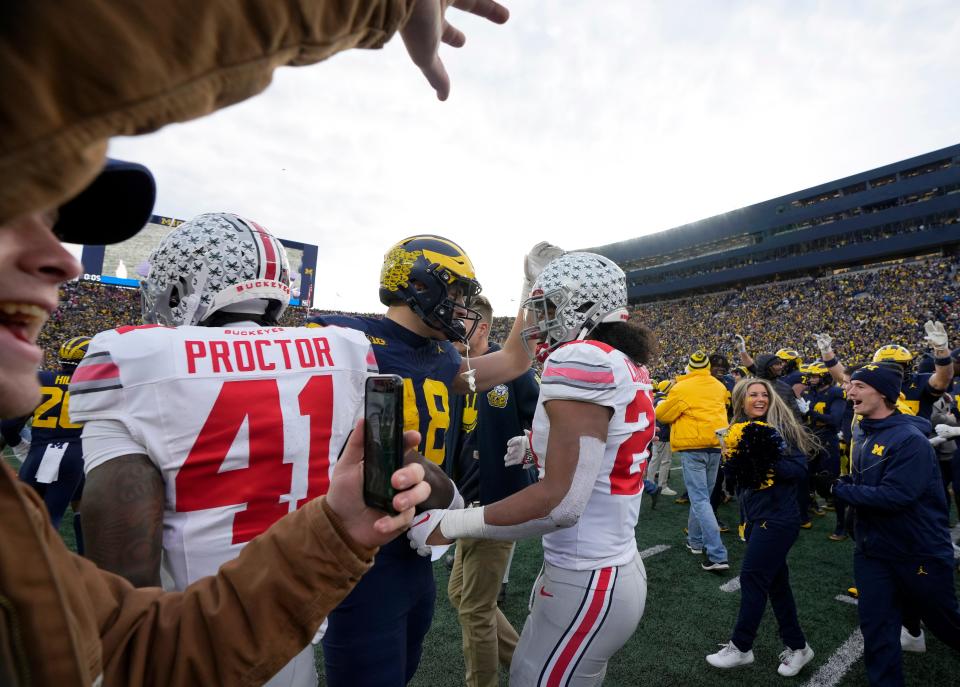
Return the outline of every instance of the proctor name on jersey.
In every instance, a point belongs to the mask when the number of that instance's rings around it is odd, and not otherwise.
[[[193,374],[287,370],[331,367],[336,366],[326,337],[309,337],[311,338],[200,340],[187,340],[183,341],[187,374]]]

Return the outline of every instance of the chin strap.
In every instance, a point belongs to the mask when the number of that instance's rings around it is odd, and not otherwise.
[[[466,351],[465,356],[467,370],[460,375],[467,384],[470,391],[474,393],[476,392],[476,383],[475,378],[476,374],[476,370],[472,368],[469,355],[470,349],[470,345],[468,341],[463,343]]]

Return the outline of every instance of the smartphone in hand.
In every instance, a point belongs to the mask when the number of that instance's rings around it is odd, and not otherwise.
[[[364,476],[363,495],[366,505],[391,514],[396,514],[392,501],[396,491],[391,484],[391,478],[394,472],[403,466],[404,447],[403,442],[404,421],[403,412],[403,379],[396,375],[378,375],[367,378],[365,385],[364,416]]]

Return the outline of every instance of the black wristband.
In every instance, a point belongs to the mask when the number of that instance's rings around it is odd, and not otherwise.
[[[942,367],[945,366],[952,365],[953,361],[952,357],[948,355],[943,357],[937,358],[936,357],[934,361],[936,366]]]
[[[836,357],[834,358],[824,362],[825,367],[830,368],[840,363],[839,362],[839,361]]]

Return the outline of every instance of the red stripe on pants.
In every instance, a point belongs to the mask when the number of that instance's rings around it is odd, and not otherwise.
[[[600,570],[600,576],[586,613],[581,622],[562,651],[548,678],[547,687],[559,687],[561,680],[573,658],[586,638],[594,628],[600,614],[613,572],[613,568],[605,568]]]

